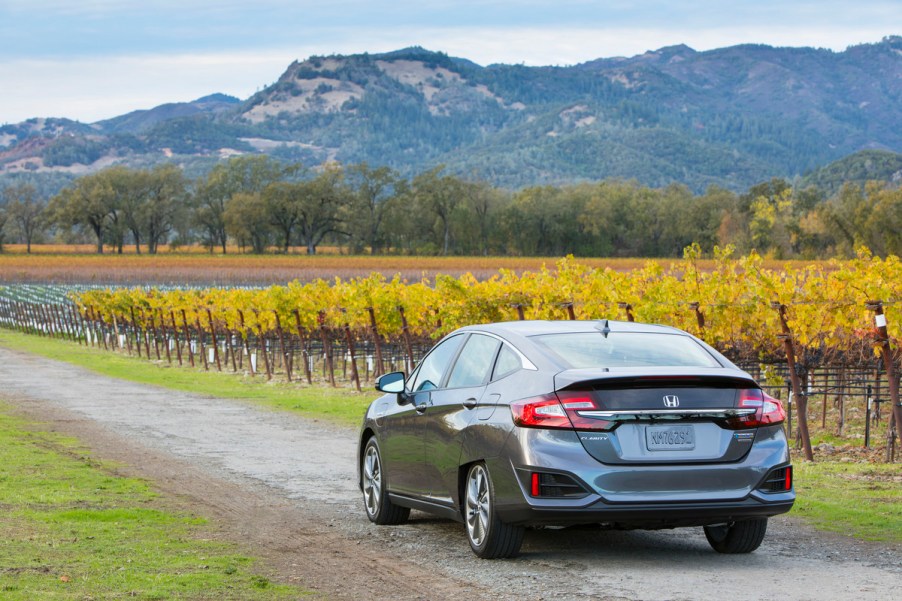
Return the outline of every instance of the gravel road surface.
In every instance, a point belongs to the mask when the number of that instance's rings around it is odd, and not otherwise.
[[[17,412],[42,422],[44,428],[77,436],[99,457],[119,462],[123,474],[143,476],[191,510],[214,519],[225,538],[236,540],[251,553],[261,556],[274,577],[301,584],[330,599],[419,599],[564,600],[575,599],[646,600],[897,600],[902,590],[902,549],[818,532],[786,516],[773,519],[763,546],[752,555],[726,556],[712,552],[699,528],[651,532],[610,532],[592,528],[527,531],[521,558],[487,562],[472,556],[461,525],[414,512],[410,524],[378,528],[366,520],[355,481],[356,431],[252,406],[243,402],[186,394],[104,377],[70,365],[0,347],[0,399],[10,402]]]

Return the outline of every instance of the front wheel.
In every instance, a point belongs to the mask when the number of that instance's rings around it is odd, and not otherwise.
[[[703,527],[707,539],[712,548],[717,552],[729,554],[749,553],[757,549],[763,541],[767,527],[767,518],[756,518],[724,524]]]
[[[485,464],[477,463],[470,467],[466,480],[465,516],[467,537],[474,553],[480,558],[489,559],[516,557],[519,551],[525,530],[522,526],[514,526],[502,522],[496,514],[494,488]]]
[[[385,486],[381,456],[378,445],[375,438],[370,438],[365,448],[362,463],[362,485],[365,510],[370,521],[380,525],[387,525],[404,524],[408,519],[411,509],[393,504],[389,498]]]

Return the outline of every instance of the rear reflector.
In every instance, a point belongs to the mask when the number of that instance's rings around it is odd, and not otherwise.
[[[793,481],[792,472],[792,466],[786,466],[772,471],[768,474],[763,483],[759,486],[759,490],[770,493],[788,492],[792,490]]]
[[[584,487],[573,478],[565,474],[561,474],[542,472],[533,472],[531,475],[531,486],[530,494],[534,497],[557,498],[578,498],[586,496],[588,493]]]

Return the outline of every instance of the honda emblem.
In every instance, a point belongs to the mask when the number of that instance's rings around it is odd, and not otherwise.
[[[678,396],[674,395],[667,395],[663,397],[664,405],[669,408],[674,408],[678,407],[680,402]]]

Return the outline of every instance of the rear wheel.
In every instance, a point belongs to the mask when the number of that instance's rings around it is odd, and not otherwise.
[[[472,549],[479,558],[490,559],[515,557],[519,552],[525,529],[521,526],[514,526],[501,522],[496,513],[494,488],[485,464],[477,463],[470,467],[466,480],[465,516],[467,536]]]
[[[706,538],[713,549],[721,553],[733,554],[744,553],[750,553],[759,547],[765,536],[767,527],[767,518],[756,518],[752,519],[704,527]]]
[[[362,480],[363,496],[366,513],[371,522],[381,525],[390,525],[406,523],[411,509],[394,505],[388,496],[383,475],[381,456],[378,445],[375,438],[370,438],[365,448],[362,463]]]

